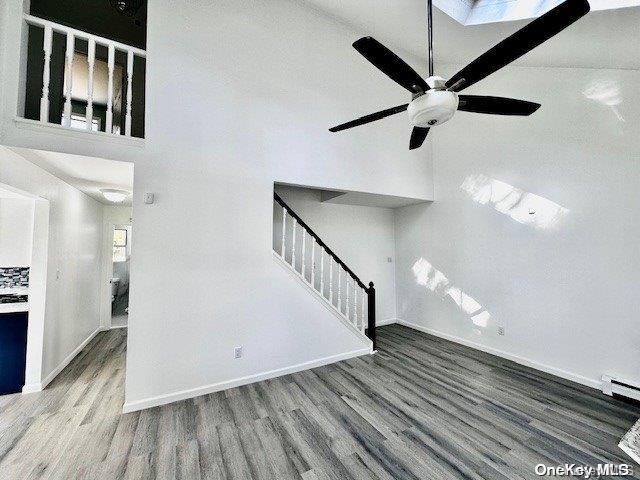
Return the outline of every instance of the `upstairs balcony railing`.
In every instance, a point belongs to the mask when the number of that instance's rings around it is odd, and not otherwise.
[[[66,129],[81,130],[113,136],[144,137],[144,80],[146,64],[146,51],[141,49],[37,17],[25,14],[24,18],[29,27],[29,40],[24,118],[50,125],[58,125]]]

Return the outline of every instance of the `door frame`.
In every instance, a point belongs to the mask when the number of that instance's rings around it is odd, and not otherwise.
[[[132,228],[132,222],[117,222],[113,220],[104,220],[103,225],[103,240],[101,273],[100,312],[100,324],[102,329],[108,330],[114,328],[126,328],[126,326],[119,326],[113,327],[111,321],[112,308],[111,301],[111,286],[110,281],[113,276],[113,235],[114,229],[118,226],[128,226]],[[127,242],[131,242],[131,238],[128,238]]]
[[[34,202],[32,224],[30,273],[29,271],[27,343],[25,371],[25,383],[21,393],[28,393],[40,391],[44,388],[45,379],[42,378],[44,341],[48,271],[48,256],[50,221],[50,202],[46,199],[6,184],[0,183],[0,187],[26,199]]]

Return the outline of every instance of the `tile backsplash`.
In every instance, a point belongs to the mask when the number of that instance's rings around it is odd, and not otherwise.
[[[29,275],[30,267],[0,267],[0,288],[29,287]]]

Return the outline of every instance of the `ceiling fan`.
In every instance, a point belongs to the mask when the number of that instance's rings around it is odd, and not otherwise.
[[[410,140],[410,150],[420,147],[425,140],[431,127],[439,125],[451,119],[457,110],[484,114],[528,116],[535,112],[541,105],[533,102],[502,97],[469,95],[458,95],[459,92],[504,67],[554,36],[588,13],[591,8],[587,0],[567,0],[533,21],[474,60],[448,80],[434,75],[433,60],[433,23],[432,0],[427,0],[429,43],[429,77],[425,80],[410,66],[390,50],[372,37],[363,37],[353,43],[353,47],[376,67],[412,94],[412,102],[373,113],[331,128],[330,132],[337,132],[379,120],[407,110],[413,128]]]

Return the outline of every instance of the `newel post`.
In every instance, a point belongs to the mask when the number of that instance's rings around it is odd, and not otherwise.
[[[371,340],[373,344],[373,350],[376,351],[376,328],[375,297],[375,292],[374,283],[370,281],[369,287],[366,291],[368,296],[368,322],[367,335]]]

